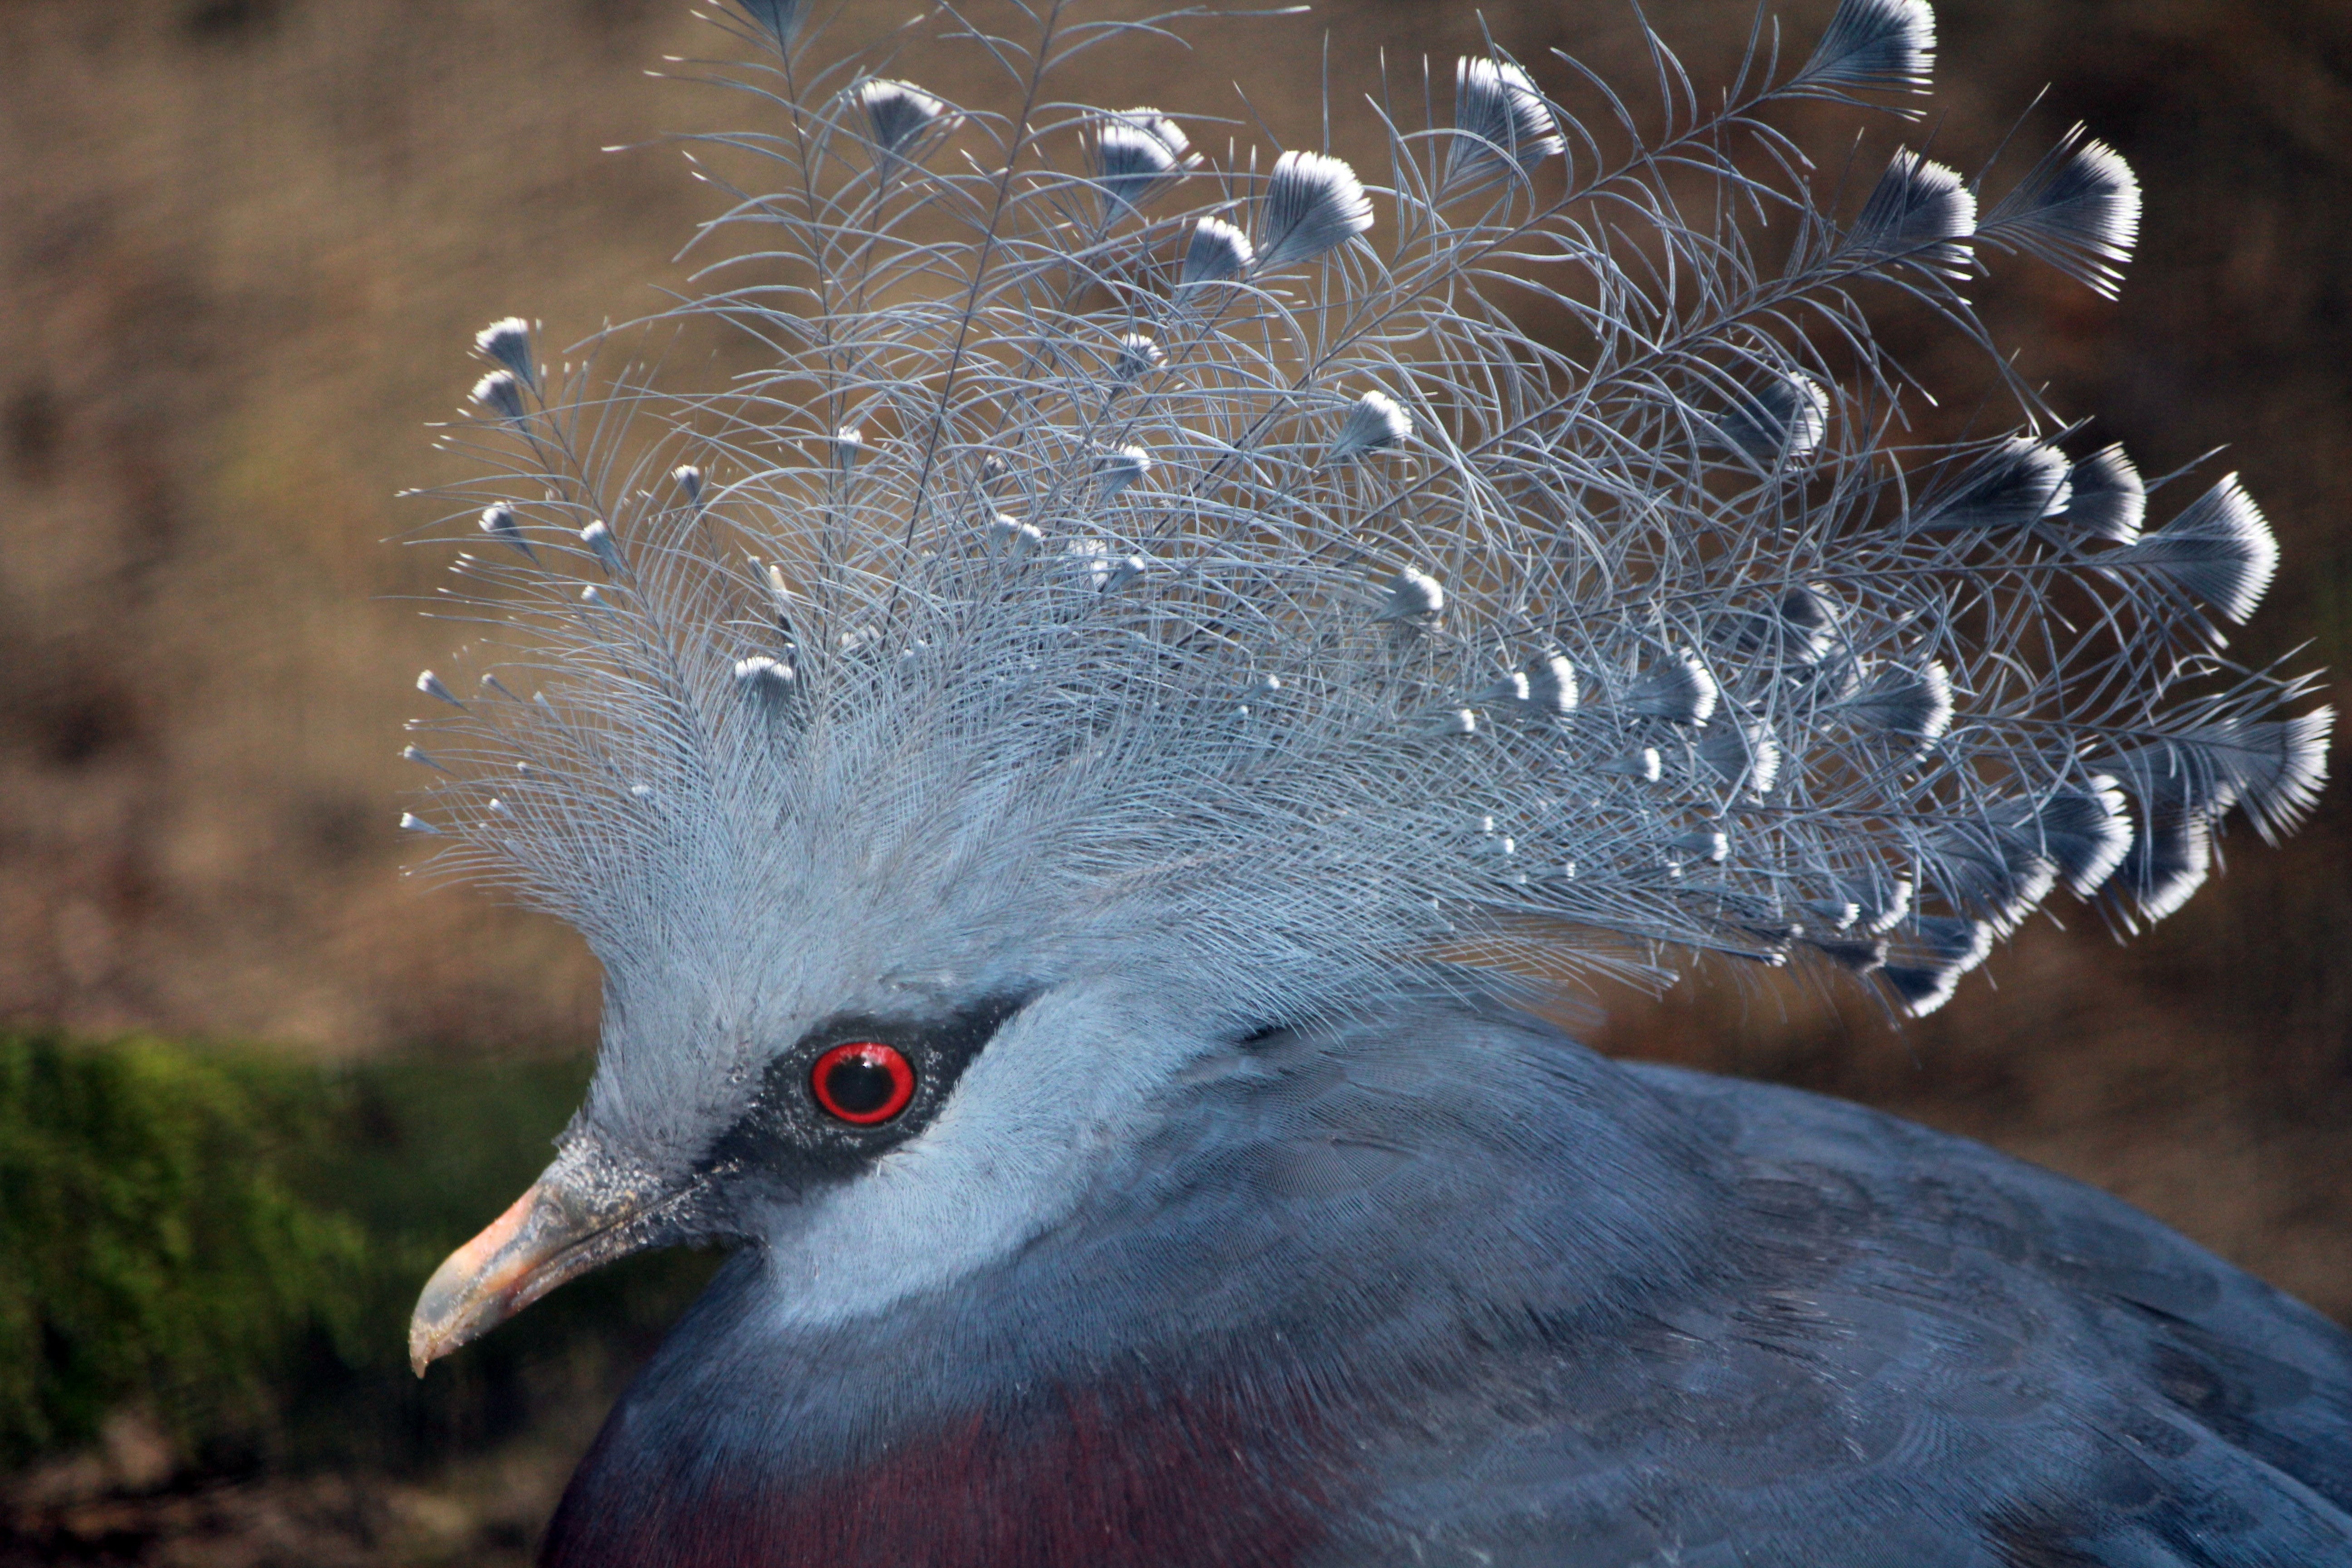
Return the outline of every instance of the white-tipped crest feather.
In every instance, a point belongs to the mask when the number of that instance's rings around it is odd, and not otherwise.
[[[1341,160],[1316,153],[1295,151],[1283,153],[1275,163],[1262,206],[1258,259],[1265,268],[1280,268],[1310,260],[1370,230],[1374,221],[1370,202],[1352,168]]]
[[[1448,181],[1490,176],[1514,168],[1526,170],[1563,151],[1565,145],[1544,98],[1524,68],[1513,62],[1466,57],[1457,61],[1454,121],[1458,137],[1449,154]]]

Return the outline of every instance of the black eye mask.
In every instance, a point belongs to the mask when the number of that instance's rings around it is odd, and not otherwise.
[[[852,1174],[880,1154],[918,1135],[931,1122],[965,1070],[1007,1020],[1030,1000],[1021,995],[992,997],[952,1013],[919,1015],[845,1014],[825,1021],[771,1060],[750,1107],[713,1144],[696,1168],[700,1174],[766,1176],[791,1188]]]

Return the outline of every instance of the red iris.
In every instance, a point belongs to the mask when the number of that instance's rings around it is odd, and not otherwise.
[[[866,1041],[839,1045],[824,1052],[816,1061],[810,1075],[813,1093],[826,1112],[855,1126],[873,1126],[887,1121],[903,1111],[915,1093],[915,1070],[901,1052],[883,1043]]]

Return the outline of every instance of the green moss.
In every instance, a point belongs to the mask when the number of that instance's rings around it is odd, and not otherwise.
[[[506,1435],[555,1402],[610,1388],[707,1276],[709,1261],[687,1256],[639,1259],[568,1289],[417,1384],[404,1367],[404,1321],[417,1288],[441,1256],[502,1208],[541,1168],[585,1079],[583,1064],[404,1061],[337,1071],[253,1050],[195,1049],[144,1037],[86,1047],[49,1035],[0,1036],[0,1466],[89,1441],[106,1412],[130,1401],[152,1409],[193,1459],[215,1468],[258,1460],[404,1462]]]

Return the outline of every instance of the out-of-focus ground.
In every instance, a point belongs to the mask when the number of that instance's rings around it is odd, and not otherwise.
[[[673,0],[10,0],[0,7],[0,1021],[273,1041],[339,1060],[414,1052],[575,1053],[593,1034],[594,972],[567,932],[472,894],[401,881],[399,721],[417,709],[409,679],[458,639],[415,613],[446,553],[384,542],[433,517],[394,491],[457,478],[425,437],[471,381],[467,335],[509,311],[542,318],[551,344],[651,309],[686,273],[669,258],[717,201],[662,147],[607,155],[597,148],[741,121],[746,101],[644,73],[724,43]],[[2352,11],[2323,0],[1945,0],[1938,96],[1919,137],[1965,169],[1987,159],[2014,123],[2031,150],[2079,117],[2127,154],[2149,193],[2139,260],[2116,306],[2045,272],[2012,267],[1983,297],[2024,370],[2159,474],[2221,447],[2274,521],[2287,564],[2239,652],[2344,667],[2352,594]],[[1860,996],[1716,973],[1658,1002],[1612,993],[1602,1047],[1807,1084],[1963,1131],[2115,1190],[2341,1319],[2352,1314],[2352,809],[2342,788],[2283,851],[2233,830],[2227,872],[2156,932],[2119,948],[2087,910],[2031,927],[1935,1018],[1895,1034]],[[486,1561],[520,1552],[618,1369],[530,1433],[426,1465],[205,1481],[123,1414],[104,1442],[17,1478],[0,1558],[192,1563]],[[1234,114],[1229,79],[1289,142],[1318,135],[1316,22],[1204,24],[1191,55],[1165,46],[1104,56],[1093,100]],[[1345,0],[1320,8],[1339,89],[1418,58],[1476,47],[1481,20],[1468,4]],[[1555,45],[1637,91],[1650,78],[1640,35],[1622,0],[1486,5],[1484,26],[1556,86]],[[1727,79],[1752,16],[1731,0],[1648,0],[1647,16],[1704,84]],[[1792,52],[1810,45],[1831,0],[1783,6]],[[1824,110],[1811,144],[1834,172],[1845,118]],[[853,28],[898,21],[878,1],[849,7]],[[1339,151],[1365,144],[1335,89]],[[953,97],[975,78],[926,66]]]

